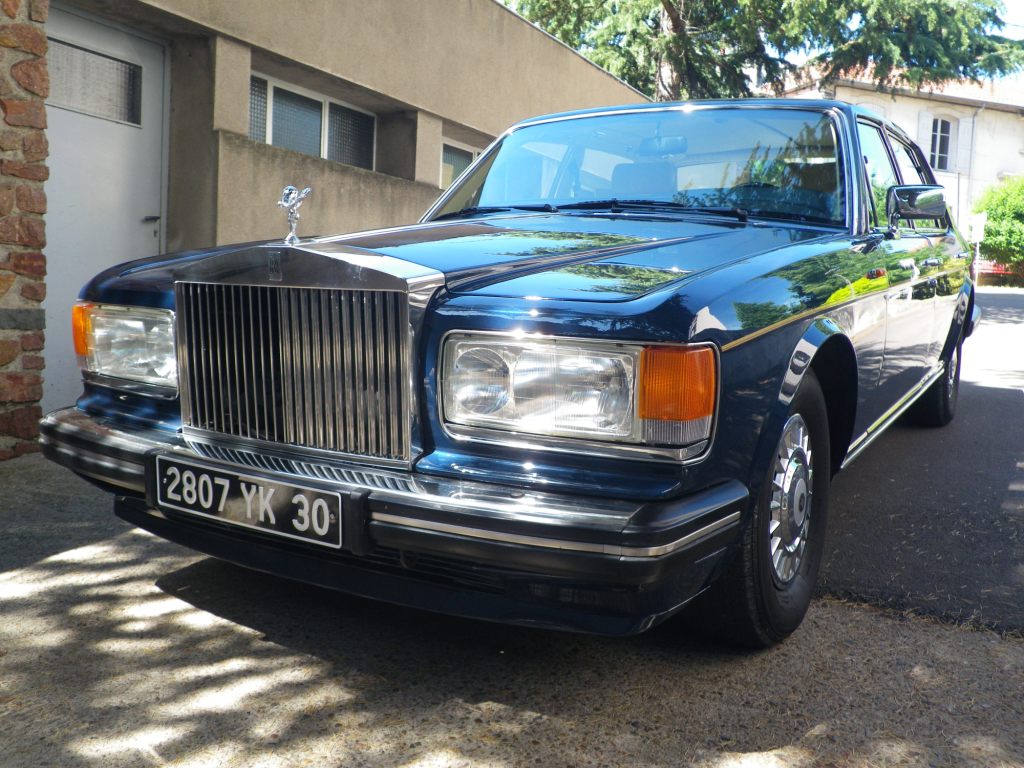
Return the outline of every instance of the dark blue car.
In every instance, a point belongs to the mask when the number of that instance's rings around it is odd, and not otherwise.
[[[74,310],[74,334],[85,386],[77,405],[48,415],[41,424],[45,455],[113,491],[117,515],[160,536],[242,565],[391,602],[485,619],[612,634],[640,632],[684,609],[694,625],[730,642],[758,646],[779,641],[799,626],[814,589],[825,534],[830,479],[905,411],[920,424],[942,426],[955,413],[962,343],[976,323],[968,254],[923,155],[901,130],[860,109],[836,102],[757,100],[643,105],[553,115],[520,122],[497,140],[414,226],[340,236],[229,246],[137,261],[106,270],[85,287]]]

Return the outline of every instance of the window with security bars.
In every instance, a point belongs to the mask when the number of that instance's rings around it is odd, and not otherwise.
[[[253,75],[250,80],[250,112],[249,137],[253,140],[371,170],[374,166],[376,118],[373,114],[335,102],[319,95],[277,82],[270,78]]]
[[[375,120],[373,116],[331,102],[329,111],[327,153],[328,159],[367,169],[373,169],[374,135]]]
[[[250,112],[249,137],[255,141],[266,142],[268,91],[267,81],[253,76],[250,81]]]
[[[467,169],[474,159],[474,152],[447,144],[443,144],[442,151],[442,172],[441,187],[446,190],[460,174]]]
[[[951,121],[939,118],[935,118],[932,123],[932,130],[930,160],[932,167],[936,170],[949,170],[950,145],[951,137]]]
[[[272,141],[273,145],[310,155],[321,155],[322,116],[323,103],[319,101],[276,87],[273,93]]]
[[[50,38],[47,58],[50,82],[50,93],[47,104],[115,121],[141,126],[142,66]]]

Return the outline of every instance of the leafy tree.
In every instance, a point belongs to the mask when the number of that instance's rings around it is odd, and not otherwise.
[[[566,266],[558,271],[588,278],[593,281],[593,289],[599,291],[640,294],[654,290],[673,280],[682,278],[685,273],[673,273],[666,269],[621,263],[598,262]]]
[[[988,259],[1013,266],[1015,270],[1024,273],[1024,178],[1014,178],[989,188],[976,206],[976,210],[988,212],[984,239],[981,244],[981,253]]]
[[[769,302],[736,302],[733,307],[741,328],[751,330],[764,328],[786,319],[795,313],[791,307]]]
[[[660,100],[741,96],[751,94],[751,73],[778,92],[797,69],[790,58],[794,53],[809,57],[807,63],[828,82],[850,75],[870,76],[880,87],[904,85],[914,87],[965,79],[974,80],[1015,71],[1024,63],[1024,47],[995,33],[1003,27],[1001,0],[504,0],[510,7],[638,89]]]

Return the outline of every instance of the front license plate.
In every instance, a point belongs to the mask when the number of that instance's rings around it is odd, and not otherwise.
[[[206,517],[292,539],[296,539],[334,548],[342,547],[341,494],[280,482],[263,477],[242,475],[219,469],[158,455],[156,459],[156,501],[158,507]]]

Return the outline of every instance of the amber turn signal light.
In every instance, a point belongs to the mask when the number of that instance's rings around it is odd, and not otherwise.
[[[710,347],[684,347],[647,347],[642,352],[640,370],[639,414],[642,419],[662,421],[690,421],[713,416],[717,389],[716,380],[715,354]]]
[[[93,305],[85,303],[81,303],[73,306],[72,311],[72,326],[74,347],[77,355],[81,358],[87,356],[89,349],[88,339],[91,335],[91,320],[89,312]]]

